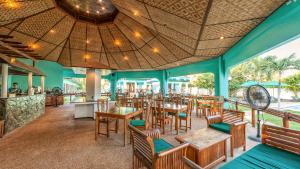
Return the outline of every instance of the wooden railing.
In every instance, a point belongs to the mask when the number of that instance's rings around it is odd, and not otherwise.
[[[299,115],[292,113],[284,111],[274,109],[270,108],[267,109],[262,111],[265,113],[278,117],[282,118],[282,123],[283,127],[287,128],[291,127],[289,125],[289,122],[295,122],[300,124],[300,115]],[[235,100],[237,101],[235,101],[231,99],[225,99],[225,103],[226,102],[233,104],[234,104],[236,110],[238,110],[239,106],[243,106],[251,109],[251,121],[252,127],[255,127],[256,122],[256,118],[255,113],[256,115],[256,110],[252,109],[249,104],[243,101]]]

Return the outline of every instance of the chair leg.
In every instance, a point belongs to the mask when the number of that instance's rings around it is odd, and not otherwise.
[[[110,135],[110,132],[109,129],[110,131],[109,126],[109,120],[107,118],[107,137],[111,136]]]
[[[118,123],[118,118],[115,123],[115,133],[118,133],[118,128],[119,124]]]
[[[235,156],[234,155],[234,140],[232,135],[230,139],[231,145],[230,149],[231,151],[231,157]]]
[[[190,130],[192,127],[192,118],[191,117],[189,118],[190,122]]]
[[[185,131],[187,132],[188,128],[188,119],[184,120],[186,121],[186,124],[185,129],[186,127]]]
[[[165,134],[165,122],[163,120],[163,123],[161,123],[163,130],[163,134]]]

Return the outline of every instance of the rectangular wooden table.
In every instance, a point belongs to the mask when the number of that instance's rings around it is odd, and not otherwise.
[[[167,112],[174,113],[175,115],[175,126],[176,134],[178,134],[179,130],[179,114],[180,112],[184,112],[187,111],[187,105],[180,105],[179,103],[179,105],[168,103],[164,104],[164,107],[163,107],[166,113]],[[153,104],[152,109],[156,107]]]
[[[200,166],[210,168],[214,166],[222,161],[226,161],[227,159],[227,155],[226,140],[230,138],[232,136],[231,135],[223,133],[213,129],[208,128],[204,128],[204,129],[195,130],[183,135],[179,136],[176,137],[176,141],[177,140],[181,143],[186,142],[190,143],[189,148],[188,146],[187,156],[189,159],[193,161]]]
[[[110,107],[106,112],[96,112],[96,124],[98,124],[98,125],[94,126],[96,127],[95,132],[99,134],[99,121],[101,117],[105,117],[119,119],[123,119],[124,121],[124,146],[126,146],[128,134],[127,130],[128,120],[129,119],[136,116],[141,114],[142,112],[142,110],[137,110],[136,108],[130,107],[122,107],[112,106],[114,107]]]

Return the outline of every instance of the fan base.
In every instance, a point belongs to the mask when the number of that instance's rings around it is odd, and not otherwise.
[[[248,136],[249,139],[256,142],[261,142],[261,137]]]

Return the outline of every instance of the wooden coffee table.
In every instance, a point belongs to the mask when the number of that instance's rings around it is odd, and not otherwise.
[[[181,143],[186,142],[190,143],[190,145],[187,152],[187,157],[191,160],[193,161],[200,166],[209,168],[223,161],[227,161],[227,155],[226,140],[230,138],[232,136],[231,135],[223,133],[213,129],[207,128],[203,129],[201,129],[189,132],[189,133],[180,136],[174,137]]]

